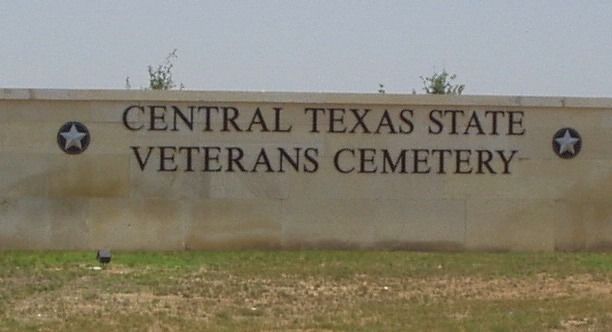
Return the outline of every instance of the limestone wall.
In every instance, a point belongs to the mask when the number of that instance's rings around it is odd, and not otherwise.
[[[331,248],[398,248],[444,250],[596,250],[612,248],[612,99],[509,97],[281,93],[16,90],[0,89],[0,249],[146,249]],[[83,130],[76,126],[71,137],[70,130],[75,121],[87,128],[89,144],[85,149]]]

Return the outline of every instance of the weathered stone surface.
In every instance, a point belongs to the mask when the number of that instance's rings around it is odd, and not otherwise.
[[[273,248],[373,248],[435,250],[487,250],[500,251],[612,250],[612,99],[568,98],[283,93],[38,90],[0,89],[0,249],[88,249],[155,250]],[[59,127],[74,120],[88,127],[91,141],[85,153],[70,155],[63,152],[57,141]],[[554,152],[553,134],[568,126],[580,132],[582,149],[573,159],[562,159]],[[494,125],[487,112],[499,112]],[[208,120],[204,108],[211,112]]]

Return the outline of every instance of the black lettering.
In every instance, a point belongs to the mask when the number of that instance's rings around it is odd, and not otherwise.
[[[304,164],[303,169],[305,173],[313,173],[317,171],[319,167],[318,159],[318,149],[314,148],[308,148],[306,149],[305,150],[305,159],[310,163],[310,167],[308,167],[305,162]]]
[[[354,126],[349,132],[351,133],[355,133],[358,126],[362,128],[362,133],[370,133],[370,131],[367,127],[365,121],[364,123],[364,119],[366,116],[371,110],[367,109],[359,110],[361,109],[350,109],[350,110],[355,117],[356,122]],[[364,112],[360,114],[360,111]]]
[[[144,124],[142,124],[138,127],[133,127],[129,125],[128,117],[128,113],[132,110],[139,110],[143,115],[145,111],[143,106],[136,105],[132,105],[125,109],[123,113],[123,123],[126,128],[133,131],[141,130],[144,126]]]
[[[476,128],[477,130],[477,135],[484,135],[485,133],[483,129],[479,119],[477,111],[473,111],[467,126],[464,132],[464,136],[465,135],[469,134],[470,128]]]
[[[139,151],[140,147],[138,146],[130,146],[130,147],[134,152],[136,158],[141,171],[145,171],[144,170],[147,164],[151,154],[154,147],[148,147],[148,150],[145,159],[143,160],[141,156]]]
[[[221,171],[222,167],[218,164],[220,157],[220,153],[221,149],[218,147],[214,147],[206,146],[202,148],[203,152],[204,164],[202,172],[217,172]],[[211,161],[216,162],[218,166],[215,168],[211,168]]]
[[[405,109],[400,112],[400,118],[401,122],[407,125],[409,129],[404,129],[404,127],[400,125],[399,128],[399,132],[403,134],[409,134],[413,132],[414,128],[414,126],[412,120],[407,118],[405,115],[407,113],[409,114],[411,119],[413,116],[413,111],[409,109]]]
[[[381,128],[386,127],[388,128],[387,133],[391,134],[395,134],[397,133],[389,114],[390,113],[386,110],[385,110],[382,117],[381,118],[378,126],[375,133],[380,135],[380,132]]]
[[[285,171],[284,163],[285,161],[289,163],[293,168],[295,171],[299,171],[300,159],[300,154],[301,148],[298,147],[294,148],[295,154],[293,158],[289,153],[285,151],[285,149],[279,147],[278,149],[280,153],[279,168],[279,172],[284,173]]]
[[[244,155],[244,153],[242,149],[238,147],[229,147],[227,148],[228,156],[228,163],[227,172],[234,172],[234,165],[236,165],[239,170],[243,172],[247,172],[241,161]]]
[[[173,172],[177,170],[177,166],[175,162],[176,148],[177,147],[171,146],[159,146],[158,148],[160,152],[160,165],[158,171],[163,172]],[[174,166],[175,167],[169,167],[167,162],[171,162]],[[172,153],[170,155],[166,155],[167,151]]]
[[[197,147],[185,146],[183,147],[179,147],[178,152],[186,151],[186,158],[187,164],[185,170],[185,172],[192,172],[194,171],[192,165],[193,156],[193,152],[195,151],[199,152],[199,148]]]
[[[340,160],[340,155],[345,152],[349,152],[353,157],[354,159],[355,155],[355,151],[352,149],[345,148],[336,152],[335,156],[334,157],[334,165],[336,169],[337,170],[342,173],[346,174],[351,173],[355,170],[355,167],[351,167],[350,169],[344,169],[340,167],[339,158]]]
[[[413,160],[414,164],[414,168],[413,173],[418,174],[426,174],[430,173],[431,169],[431,168],[428,164],[428,155],[429,151],[424,149],[414,149],[413,152],[414,152],[414,156]],[[418,166],[422,165],[423,164],[428,167],[426,169],[422,169]],[[418,155],[422,153],[425,153],[422,157]]]
[[[455,174],[471,174],[472,172],[472,168],[470,165],[471,150],[455,150],[456,158],[456,163]],[[462,167],[463,165],[470,166],[468,169],[463,170]],[[465,154],[466,156],[464,159],[461,154]]]
[[[436,154],[437,152],[438,156],[438,169],[437,174],[446,174],[445,165],[445,154],[446,152],[449,156],[452,155],[452,150],[442,149],[435,149],[431,151],[432,156]]]
[[[212,123],[211,116],[211,111],[216,111],[217,113],[219,112],[219,108],[215,106],[202,106],[198,107],[198,112],[199,112],[204,109],[205,117],[205,127],[203,131],[208,132],[212,131],[211,124]]]
[[[524,135],[526,131],[523,127],[523,120],[524,112],[522,111],[512,111],[508,112],[509,116],[508,135],[518,135],[516,136]],[[517,125],[517,127],[514,126]],[[521,131],[516,131],[519,130]]]
[[[462,110],[446,110],[445,109],[444,114],[446,117],[446,114],[451,114],[451,130],[449,134],[453,135],[457,135],[458,134],[457,127],[457,115],[459,114],[463,115],[466,113]]]
[[[305,114],[307,114],[312,111],[311,120],[312,118],[312,124],[310,132],[313,133],[319,133],[318,124],[318,113],[320,112],[325,113],[325,109],[323,108],[305,108]]]
[[[443,130],[444,127],[442,123],[440,118],[437,118],[433,115],[438,113],[439,117],[443,116],[442,115],[442,111],[440,110],[431,110],[429,114],[429,118],[432,123],[437,126],[437,129],[432,129],[432,125],[430,124],[428,128],[428,130],[429,134],[433,134],[435,135],[440,134]]]
[[[267,132],[269,131],[262,114],[260,109],[258,106],[255,111],[248,128],[246,131],[249,132],[253,131],[252,130],[252,126],[256,124],[260,126],[261,127],[260,132]]]
[[[261,165],[265,166],[265,172],[269,173],[274,171],[272,168],[270,161],[268,157],[264,148],[262,148],[259,153],[255,163],[252,168],[250,172],[258,172],[257,168]]]
[[[496,151],[502,160],[504,164],[504,169],[503,174],[511,174],[510,171],[510,163],[514,157],[518,152],[518,150],[512,150],[510,156],[506,157],[503,150],[496,150]]]
[[[288,128],[282,129],[281,126],[281,114],[282,108],[278,107],[274,107],[275,114],[274,131],[277,132],[291,132],[292,129],[292,125],[291,124]]]
[[[365,148],[361,149],[359,149],[360,157],[360,168],[358,173],[374,173],[377,171],[377,167],[375,163],[375,159],[376,151],[375,149]],[[367,169],[367,166],[372,166],[372,168]],[[365,155],[368,154],[368,156]]]
[[[395,173],[399,166],[399,173],[406,173],[406,152],[408,151],[403,148],[395,161],[392,159],[391,155],[387,149],[382,149],[383,157],[383,162],[382,173],[389,173],[388,168],[390,169],[391,173]]]
[[[194,107],[189,107],[190,113],[189,118],[176,106],[172,106],[173,112],[173,127],[172,131],[178,131],[177,124],[177,119],[180,118],[183,122],[189,129],[191,131],[193,131],[194,113]]]
[[[346,126],[344,126],[344,117],[346,110],[341,108],[328,108],[329,114],[329,133],[345,133],[347,130]],[[341,125],[340,128],[336,125]]]
[[[155,106],[149,106],[150,118],[150,125],[148,129],[150,131],[164,131],[168,129],[167,123],[166,123],[165,119],[165,115],[167,110],[166,106],[157,106],[153,105]],[[156,125],[160,122],[157,120],[162,120],[160,123],[164,125],[159,127]],[[158,114],[157,110],[163,111],[162,112]]]
[[[498,128],[498,116],[500,115],[505,116],[505,112],[503,111],[485,111],[485,117],[487,117],[487,115],[491,115],[491,126],[492,126],[491,130],[489,134],[492,135],[499,135]]]
[[[226,132],[230,131],[229,126],[231,125],[234,129],[236,131],[240,132],[243,130],[237,125],[236,120],[239,116],[239,111],[237,108],[233,107],[222,107],[221,109],[223,113],[223,129],[220,131]]]
[[[493,158],[493,154],[491,151],[485,150],[477,150],[478,165],[476,174],[484,174],[483,167],[483,166],[487,168],[490,174],[496,174],[496,173],[490,164]]]

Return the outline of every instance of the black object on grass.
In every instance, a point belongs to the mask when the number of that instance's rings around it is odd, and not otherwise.
[[[107,249],[101,249],[97,251],[96,259],[97,259],[99,263],[103,264],[107,264],[110,263],[112,256],[111,251]]]

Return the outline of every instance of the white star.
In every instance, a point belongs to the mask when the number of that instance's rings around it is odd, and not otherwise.
[[[569,130],[566,130],[563,137],[556,138],[555,141],[560,146],[559,150],[559,154],[562,154],[567,151],[571,153],[573,156],[575,153],[574,146],[579,140],[579,138],[575,138],[571,136]]]
[[[64,149],[67,150],[72,147],[75,147],[82,151],[82,147],[81,140],[88,134],[79,132],[74,124],[73,124],[68,132],[63,132],[59,134],[65,139],[65,145]]]

